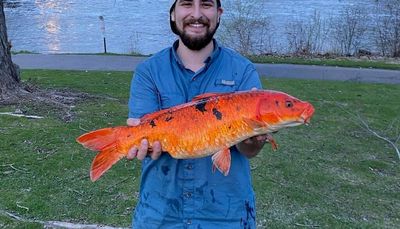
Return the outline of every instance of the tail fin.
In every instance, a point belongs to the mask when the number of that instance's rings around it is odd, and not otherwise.
[[[113,128],[107,128],[101,129],[84,134],[77,138],[77,142],[81,144],[85,147],[94,151],[100,151],[93,160],[90,173],[90,177],[92,181],[95,181],[101,177],[111,166],[117,162],[126,155],[126,152],[120,152],[118,149],[118,139],[120,132],[124,127],[115,127]]]

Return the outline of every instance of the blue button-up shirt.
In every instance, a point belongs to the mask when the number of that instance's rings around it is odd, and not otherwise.
[[[252,188],[249,162],[247,158],[238,152],[236,148],[231,147],[231,166],[229,175],[225,176],[218,171],[212,172],[211,156],[198,159],[175,159],[165,152],[158,160],[152,160],[149,156],[142,161],[142,169],[139,201],[136,207],[133,219],[133,228],[202,228],[206,229],[213,228],[255,228],[255,208],[254,193]],[[129,104],[129,117],[138,118],[146,114],[190,101],[196,95],[209,92],[231,92],[241,90],[248,90],[254,87],[261,88],[259,76],[252,63],[232,50],[219,46],[214,39],[214,50],[212,54],[205,62],[205,66],[196,72],[186,69],[176,53],[177,42],[171,47],[161,51],[139,65],[132,80]]]

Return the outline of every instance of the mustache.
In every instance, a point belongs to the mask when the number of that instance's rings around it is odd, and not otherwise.
[[[209,20],[203,17],[199,17],[201,18],[190,18],[184,21],[184,23],[185,25],[199,23],[199,24],[203,24],[207,26],[209,25]]]

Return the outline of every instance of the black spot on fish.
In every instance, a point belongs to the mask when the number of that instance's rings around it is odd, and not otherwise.
[[[214,204],[216,200],[215,199],[214,192],[212,188],[210,191],[210,193],[212,197],[212,201]]]
[[[152,128],[156,126],[156,125],[153,119],[152,121],[151,119],[150,124]]]
[[[165,176],[167,176],[169,171],[170,171],[170,168],[167,166],[163,166],[162,165],[161,170]]]
[[[279,102],[280,101],[276,100],[275,101],[276,106],[280,107],[279,106]]]
[[[165,120],[167,122],[171,121],[173,118],[172,116],[168,116]]]
[[[199,101],[195,106],[195,108],[199,111],[203,113],[206,111],[207,111],[205,107],[207,103],[207,101],[203,100]]]
[[[213,107],[213,111],[212,109],[214,116],[218,119],[216,120],[221,120],[222,118],[222,114],[218,109],[214,108]]]
[[[127,136],[128,138],[131,137],[131,134],[128,134]]]

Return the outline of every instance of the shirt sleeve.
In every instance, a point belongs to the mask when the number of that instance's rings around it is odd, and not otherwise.
[[[158,92],[155,84],[150,75],[148,71],[145,70],[142,66],[138,66],[131,81],[130,94],[128,105],[128,111],[129,109],[128,118],[139,118],[146,114],[159,110],[159,105]]]
[[[253,88],[262,89],[262,85],[260,79],[260,77],[258,73],[255,68],[254,64],[250,63],[247,66],[240,84],[238,89],[241,90],[249,90]]]

